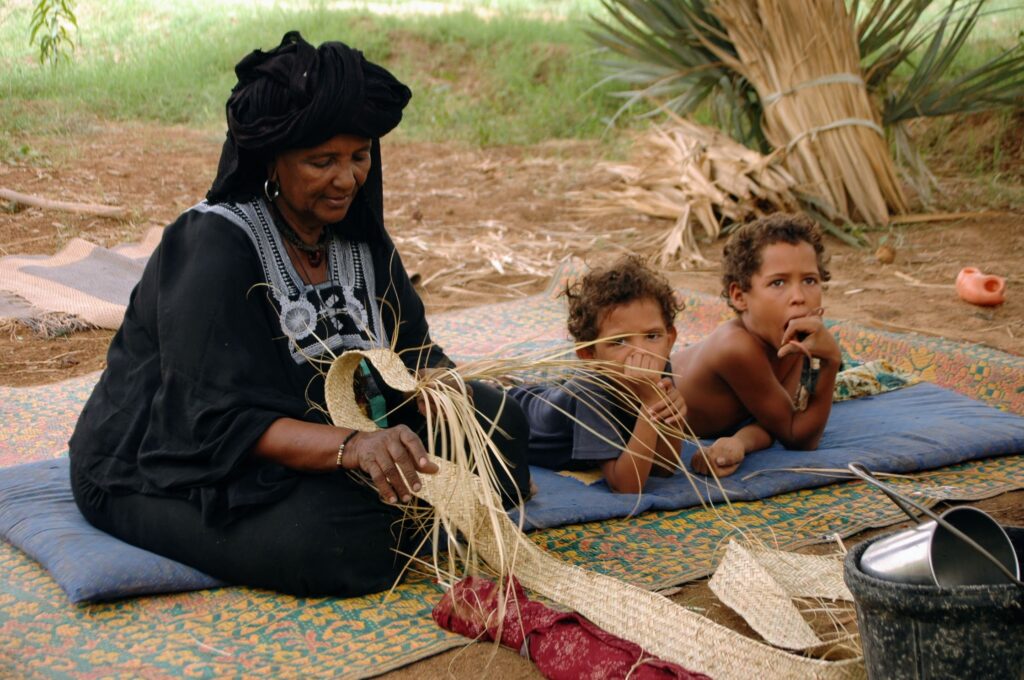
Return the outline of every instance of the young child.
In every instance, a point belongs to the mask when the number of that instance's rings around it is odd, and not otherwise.
[[[655,474],[670,474],[678,462],[680,438],[659,430],[658,423],[679,431],[687,408],[682,396],[666,373],[676,334],[674,322],[678,309],[670,284],[634,257],[626,257],[605,268],[593,270],[566,291],[569,305],[568,330],[578,345],[577,356],[601,363],[562,384],[515,387],[509,393],[524,406],[530,426],[529,463],[552,469],[583,469],[599,467],[611,490],[623,493],[640,493],[654,467]],[[641,408],[646,411],[646,417],[637,416]]]
[[[675,382],[689,406],[687,422],[699,437],[719,437],[705,456],[695,455],[691,465],[695,472],[723,476],[734,473],[747,453],[765,448],[776,439],[789,449],[816,449],[830,412],[835,378],[840,365],[840,347],[822,323],[822,284],[831,277],[825,266],[821,232],[809,218],[788,214],[778,214],[741,226],[726,244],[723,259],[723,293],[738,317],[718,327],[709,337],[676,353],[671,359]]]

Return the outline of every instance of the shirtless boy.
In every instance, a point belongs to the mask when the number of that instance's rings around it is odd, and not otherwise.
[[[807,450],[816,449],[831,410],[833,389],[840,362],[839,345],[821,321],[822,284],[831,277],[824,263],[824,249],[820,230],[809,218],[789,214],[775,214],[740,227],[730,239],[723,253],[723,295],[738,316],[718,327],[709,337],[676,353],[671,359],[675,381],[688,406],[688,423],[699,437],[718,437],[705,456],[695,455],[691,464],[695,472],[725,476],[736,471],[746,454],[769,446],[775,438],[787,448]],[[805,389],[801,396],[802,376]]]
[[[522,404],[530,426],[529,463],[553,469],[583,469],[599,467],[611,490],[622,493],[639,493],[651,474],[669,474],[678,464],[681,438],[670,433],[681,433],[687,405],[666,372],[677,333],[673,323],[678,307],[670,285],[636,258],[626,257],[606,268],[591,271],[566,292],[569,302],[568,330],[577,343],[579,358],[599,362],[572,379],[558,385],[538,385],[513,388],[509,393]],[[637,417],[640,407],[646,411],[645,417]],[[627,404],[621,395],[632,395]]]

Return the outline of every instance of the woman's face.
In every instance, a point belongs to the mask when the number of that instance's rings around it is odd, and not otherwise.
[[[345,134],[340,134],[315,147],[285,151],[277,156],[271,166],[270,177],[280,184],[280,194],[274,203],[294,229],[315,235],[326,225],[338,222],[344,218],[350,208],[358,190],[366,180],[371,164],[371,139]]]

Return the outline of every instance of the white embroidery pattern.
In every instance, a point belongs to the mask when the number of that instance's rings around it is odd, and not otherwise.
[[[203,212],[213,212],[243,229],[255,246],[264,274],[278,308],[282,331],[289,339],[291,357],[298,364],[341,350],[389,346],[376,303],[372,256],[368,244],[333,239],[328,250],[328,282],[314,286],[306,285],[286,255],[283,242],[261,198],[248,203],[234,204],[228,203],[211,205],[204,201],[191,209]],[[319,324],[322,332],[316,333]]]
[[[314,332],[316,326],[317,310],[308,300],[301,299],[294,301],[285,299],[281,304],[280,316],[283,330],[294,343],[306,338]]]

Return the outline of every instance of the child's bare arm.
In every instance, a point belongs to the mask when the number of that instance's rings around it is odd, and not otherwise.
[[[683,396],[670,378],[664,378],[658,383],[664,395],[649,411],[654,420],[667,426],[673,432],[681,433],[684,426],[687,409]],[[660,476],[670,476],[679,466],[679,458],[682,436],[672,434],[662,430],[656,444],[656,459],[653,474]]]
[[[640,493],[649,477],[654,460],[659,435],[655,426],[647,418],[638,418],[628,443],[616,459],[606,461],[601,464],[602,473],[610,488],[617,493]]]
[[[680,438],[660,433],[656,423],[660,422],[673,428],[681,428],[686,411],[685,401],[670,379],[664,378],[655,384],[648,377],[645,384],[636,384],[633,389],[642,402],[646,413],[638,417],[629,441],[617,459],[602,463],[602,472],[611,489],[620,493],[640,493],[651,473],[652,466],[660,461],[663,468],[673,469],[678,461]],[[640,370],[651,371],[650,366],[643,366]]]
[[[713,474],[717,477],[728,476],[735,472],[747,454],[769,447],[773,441],[771,434],[758,424],[754,423],[743,427],[733,435],[717,439],[713,444],[703,451],[698,451],[691,460],[691,469],[699,474],[709,475]]]
[[[733,342],[718,347],[714,362],[716,371],[727,384],[756,422],[789,449],[815,449],[824,430],[831,409],[832,393],[839,362],[839,352],[834,340],[830,349],[827,340],[816,338],[813,348],[821,364],[815,393],[809,397],[806,411],[794,410],[794,396],[777,378],[761,343],[749,335],[738,335]],[[803,345],[810,345],[805,338]]]

